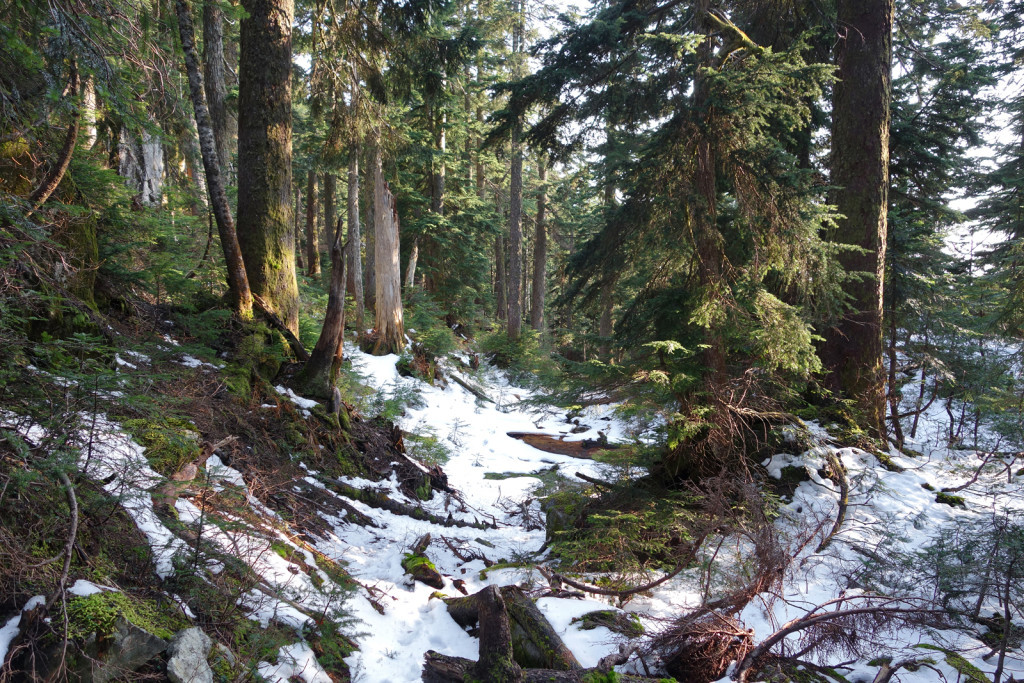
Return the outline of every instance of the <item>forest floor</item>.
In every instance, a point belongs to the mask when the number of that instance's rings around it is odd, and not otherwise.
[[[609,405],[569,411],[537,404],[533,391],[513,385],[504,373],[486,366],[469,372],[467,358],[457,355],[441,361],[442,372],[463,382],[431,383],[398,374],[397,356],[370,356],[347,344],[347,357],[377,407],[388,405],[404,435],[405,454],[422,464],[418,491],[409,490],[409,463],[395,463],[381,482],[337,473],[329,457],[293,459],[274,490],[266,481],[270,471],[240,450],[231,458],[209,453],[201,486],[187,484],[167,493],[141,445],[104,413],[83,416],[91,431],[79,468],[118,500],[151,547],[156,574],[173,579],[162,589],[190,619],[201,607],[174,592],[173,574],[183,572],[183,562],[212,586],[229,574],[249,577],[232,583],[235,602],[247,617],[275,635],[273,648],[260,651],[259,674],[272,683],[329,683],[346,669],[352,681],[395,683],[419,681],[427,650],[476,660],[480,642],[451,618],[441,597],[475,593],[486,586],[516,584],[542,595],[550,586],[536,567],[548,560],[543,495],[580,481],[576,473],[602,480],[640,478],[645,471],[542,451],[507,434],[541,432],[594,443],[625,443],[644,438]],[[906,453],[891,451],[885,467],[874,454],[836,444],[825,428],[812,422],[792,439],[793,451],[762,462],[766,477],[781,482],[775,527],[794,556],[780,589],[751,600],[738,617],[757,643],[787,623],[837,599],[882,594],[931,598],[928,580],[945,560],[935,553],[937,539],[992,519],[997,510],[1024,510],[1022,471],[1009,459],[1005,468],[982,467],[984,454],[951,448],[944,435],[945,415],[937,405],[926,413]],[[604,597],[540,597],[536,604],[584,668],[617,651],[628,638],[603,626],[584,629],[583,614],[608,609],[633,614],[649,635],[666,629],[674,618],[745,581],[751,569],[747,539],[726,536],[705,544],[694,566],[653,589],[624,600]],[[976,680],[997,666],[986,631],[907,625],[883,637],[885,648],[871,655],[836,647],[835,673],[850,681],[874,681],[882,656],[919,661],[897,673],[903,682]],[[190,356],[168,335],[158,351],[201,384],[222,384],[220,363]],[[254,407],[272,423],[286,412],[315,423],[320,407],[278,385],[276,398]],[[412,580],[402,563],[425,533],[431,538],[423,551],[444,579],[440,589]],[[816,550],[835,520],[841,491],[833,478],[823,477],[833,456],[843,464],[850,487],[845,523],[826,549]],[[0,660],[19,635],[20,613],[0,619]],[[4,411],[2,427],[19,429],[30,443],[46,440],[42,429]],[[145,352],[116,357],[121,374],[144,373],[153,360]],[[71,594],[85,597],[117,588],[71,574]],[[424,489],[422,483],[433,464],[442,467],[450,491]],[[1005,675],[1024,673],[1020,642],[1012,643],[1004,665]],[[638,673],[659,667],[655,657],[620,665],[618,671]],[[331,648],[331,638],[350,640],[358,650]],[[171,498],[173,510],[161,511],[161,496]],[[295,506],[309,502],[301,520]],[[967,487],[944,495],[941,487]],[[580,578],[600,584],[598,574]],[[384,497],[400,506],[380,505]]]

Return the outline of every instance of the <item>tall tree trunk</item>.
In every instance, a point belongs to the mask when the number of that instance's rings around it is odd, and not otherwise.
[[[299,221],[301,216],[303,216],[301,201],[301,196],[300,183],[294,183],[294,194],[295,198],[293,216],[293,230],[295,235],[298,236],[302,234]],[[297,272],[304,269],[303,249],[300,247],[295,250],[296,258],[296,266]]]
[[[375,325],[377,337],[374,354],[399,353],[405,346],[402,304],[401,297],[399,226],[396,201],[383,177],[380,147],[375,143],[373,156],[375,241],[376,289],[376,306]]]
[[[722,268],[725,259],[721,236],[717,230],[716,161],[708,130],[697,134],[698,138],[695,142],[697,166],[697,197],[690,209],[689,219],[694,236],[698,276],[704,298],[717,298],[717,290],[722,284]],[[724,387],[726,373],[724,340],[715,325],[709,325],[704,331],[705,346],[704,363],[709,372],[708,381],[712,387]],[[695,111],[707,110],[708,88],[707,78],[700,74],[695,81],[692,97]],[[699,0],[697,32],[710,37],[714,26],[707,18],[710,11],[710,0]],[[712,63],[714,49],[712,38],[706,37],[697,49],[697,62],[706,67]],[[708,302],[713,306],[718,306],[718,302]]]
[[[602,361],[607,362],[611,361],[611,338],[613,334],[613,295],[614,281],[609,279],[601,285],[600,300],[601,311],[599,319],[599,325],[598,334],[601,339],[599,345],[599,354]]]
[[[90,77],[84,81],[82,88],[82,114],[84,130],[82,131],[83,139],[83,143],[86,149],[92,149],[98,140],[97,121],[98,114],[97,97],[94,78]]]
[[[506,285],[506,263],[504,245],[505,238],[498,234],[495,238],[495,281],[494,288],[495,292],[496,314],[498,319],[503,320],[507,320]]]
[[[203,55],[205,90],[222,177],[227,177],[230,161],[228,126],[227,93],[223,27],[223,13],[217,0],[205,0],[203,7]]]
[[[323,207],[323,228],[318,232],[322,236],[324,251],[329,252],[333,243],[331,235],[337,220],[335,199],[336,191],[336,176],[332,173],[325,173],[322,177],[322,198],[321,202]]]
[[[291,117],[291,33],[294,9],[292,0],[243,0],[243,6],[249,16],[241,21],[241,32],[238,164],[238,235],[254,298],[259,297],[275,312],[293,334],[298,334],[298,292],[295,267],[295,235],[290,211],[292,140]]]
[[[860,279],[852,279],[845,286],[851,308],[827,334],[820,353],[827,372],[826,386],[837,394],[855,399],[868,427],[880,438],[886,434],[882,325],[883,288],[886,240],[891,80],[891,36],[893,20],[893,0],[839,0],[838,5],[838,24],[844,31],[837,48],[838,80],[834,87],[832,132],[831,183],[836,186],[835,203],[842,217],[837,223],[834,242],[857,246],[863,251],[841,251],[839,259],[848,273],[868,274]]]
[[[305,228],[306,242],[307,275],[315,276],[320,274],[319,242],[317,232],[317,180],[316,173],[310,169],[307,174],[306,213],[306,224]]]
[[[406,275],[404,283],[404,288],[408,293],[415,285],[415,276],[419,254],[419,237],[415,237],[409,251],[406,270]]]
[[[326,399],[332,399],[342,359],[345,321],[345,291],[346,267],[341,239],[342,235],[342,223],[339,219],[334,232],[330,250],[331,256],[331,273],[328,294],[328,302],[323,325],[317,342],[310,356],[296,377],[296,384],[304,395]]]
[[[364,331],[365,307],[361,255],[361,237],[359,207],[359,147],[354,145],[350,151],[347,181],[347,214],[348,220],[347,257],[347,291],[353,298],[355,302],[355,321],[358,333],[362,335]]]
[[[373,155],[371,150],[367,153],[366,176],[362,185],[365,195],[366,214],[367,218],[364,224],[366,228],[366,246],[365,283],[364,292],[367,304],[374,312],[376,308],[376,222],[374,200]]]
[[[546,289],[547,245],[546,211],[547,205],[547,162],[545,156],[541,154],[538,161],[538,167],[539,185],[537,203],[537,211],[535,225],[533,276],[532,281],[531,326],[539,332],[543,332],[545,323],[544,312]]]
[[[522,320],[522,300],[520,284],[522,277],[522,179],[523,153],[521,139],[522,122],[517,120],[513,128],[512,137],[512,154],[510,176],[510,199],[507,288],[507,334],[510,339],[515,340],[520,336]],[[523,46],[522,8],[520,2],[519,15],[513,34],[513,50],[517,74],[521,69],[518,63]]]
[[[234,311],[244,320],[252,318],[253,299],[234,223],[225,193],[214,133],[205,101],[202,75],[195,46],[194,31],[190,7],[187,0],[177,0],[176,7],[180,37],[183,49],[189,81],[190,94],[194,109],[207,186],[225,258],[229,291],[232,298]]]

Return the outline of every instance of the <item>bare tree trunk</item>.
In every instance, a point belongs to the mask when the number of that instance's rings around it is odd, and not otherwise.
[[[302,233],[299,222],[300,218],[303,214],[302,212],[300,183],[293,184],[295,198],[293,216],[293,231],[296,236],[300,236]],[[295,250],[296,258],[296,266],[297,272],[304,269],[303,249],[300,247]]]
[[[367,305],[375,311],[376,305],[376,226],[374,194],[374,179],[372,175],[373,159],[372,151],[367,156],[367,178],[364,178],[363,187],[365,195],[365,202],[367,219],[364,224],[366,228],[366,263],[365,276],[366,280],[364,290]]]
[[[506,263],[504,249],[504,237],[500,235],[495,237],[495,292],[496,310],[497,318],[501,320],[507,320],[506,285]]]
[[[903,450],[905,439],[900,419],[900,389],[897,385],[898,358],[897,351],[897,328],[895,315],[890,311],[890,323],[888,351],[889,359],[889,368],[887,386],[888,401],[892,423],[892,430],[896,440],[896,446],[898,450]]]
[[[407,264],[404,286],[405,291],[409,292],[415,285],[415,276],[419,252],[419,237],[415,237],[410,249]]]
[[[310,356],[296,377],[296,383],[302,394],[317,398],[332,399],[342,359],[345,321],[345,291],[346,267],[342,242],[342,222],[338,220],[331,246],[331,275],[329,287],[327,308],[320,336]]]
[[[521,290],[522,270],[522,176],[523,152],[521,140],[522,122],[517,119],[512,132],[512,153],[510,177],[508,262],[507,283],[507,332],[510,339],[515,340],[520,336],[522,321],[522,295]],[[517,18],[513,30],[513,55],[515,75],[520,75],[522,70],[522,53],[524,45],[523,3],[519,0],[516,5]]]
[[[317,232],[323,240],[323,250],[329,253],[333,243],[331,235],[337,220],[335,199],[336,191],[336,176],[332,173],[325,173],[322,177],[322,197],[321,201],[323,208],[323,228]]]
[[[877,438],[886,434],[882,326],[882,309],[886,242],[891,82],[891,36],[893,21],[893,0],[841,0],[838,4],[838,25],[845,28],[837,49],[838,81],[833,88],[832,147],[832,184],[837,186],[834,202],[843,218],[838,220],[834,242],[861,247],[859,251],[842,250],[838,256],[847,273],[869,273],[869,277],[851,280],[844,285],[852,306],[835,327],[826,332],[820,355],[827,371],[826,386],[836,394],[854,398],[869,427]]]
[[[83,83],[82,94],[82,111],[84,122],[84,144],[87,149],[92,149],[95,145],[98,139],[97,120],[98,111],[97,106],[97,96],[94,79],[90,77]]]
[[[601,339],[599,349],[599,354],[602,361],[607,362],[611,361],[611,338],[613,334],[613,294],[614,282],[610,279],[601,285],[600,299],[601,311],[599,322],[599,328],[598,333]]]
[[[402,304],[401,296],[399,225],[395,198],[383,178],[380,148],[375,143],[373,156],[375,241],[376,291],[376,306],[375,325],[377,337],[374,354],[399,353],[405,346]]]
[[[544,313],[546,290],[547,244],[546,214],[547,202],[547,165],[545,156],[541,153],[538,164],[539,188],[538,192],[535,228],[531,312],[531,326],[539,332],[543,332],[545,324]]]
[[[347,210],[348,220],[347,257],[347,290],[355,301],[355,321],[359,335],[364,333],[365,306],[361,257],[361,237],[359,207],[359,167],[358,156],[360,151],[358,146],[353,146],[350,151],[347,182]]]
[[[190,93],[194,109],[208,191],[225,257],[229,290],[233,301],[233,308],[237,315],[244,320],[252,319],[253,299],[234,223],[224,189],[214,134],[205,101],[203,81],[194,40],[194,31],[190,7],[187,0],[177,0],[176,7],[179,29],[189,79]]]
[[[203,7],[203,57],[205,89],[222,177],[226,179],[230,163],[228,124],[226,71],[225,64],[223,25],[223,13],[216,0],[205,0]]]
[[[318,246],[317,225],[316,219],[317,215],[317,184],[316,173],[310,169],[307,174],[306,213],[306,247],[307,275],[315,276],[320,274],[320,263]]]
[[[253,295],[266,302],[294,335],[298,333],[298,291],[295,267],[295,235],[291,217],[292,156],[291,97],[292,43],[291,38],[294,10],[293,0],[243,0],[242,4],[248,15],[241,23],[241,50],[239,70],[238,215],[238,235]]]

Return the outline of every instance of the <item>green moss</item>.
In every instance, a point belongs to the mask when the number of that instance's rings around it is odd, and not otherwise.
[[[246,401],[250,399],[252,395],[252,386],[251,381],[252,373],[249,368],[233,363],[226,366],[221,372],[221,376],[229,392],[236,397]]]
[[[581,617],[573,618],[571,623],[581,623],[580,628],[584,630],[592,630],[599,627],[605,627],[614,632],[633,638],[640,637],[645,631],[636,614],[630,614],[614,610],[599,610],[585,614]]]
[[[68,601],[67,608],[70,636],[82,640],[95,631],[101,637],[111,634],[118,617],[161,638],[168,639],[172,637],[175,631],[188,627],[189,623],[184,617],[168,608],[162,609],[153,601],[135,597],[120,592],[106,591],[87,596],[75,596]]]
[[[934,486],[926,482],[921,484],[922,488],[928,491],[935,491]]]
[[[151,419],[131,419],[122,421],[122,426],[142,445],[146,447],[145,456],[154,470],[165,475],[171,475],[189,462],[197,458],[200,454],[199,435],[191,423],[182,419],[170,417]]]
[[[943,492],[936,493],[935,499],[937,503],[948,505],[952,507],[957,507],[966,509],[966,503],[963,497],[958,496]]]
[[[923,643],[915,646],[915,647],[939,652],[943,653],[946,663],[957,671],[967,683],[991,683],[986,675],[978,668],[966,660],[963,656],[956,652],[930,644]]]
[[[413,573],[413,570],[419,567],[424,566],[433,571],[437,571],[435,566],[427,557],[420,555],[415,555],[411,553],[407,553],[403,558],[401,565],[406,572]]]

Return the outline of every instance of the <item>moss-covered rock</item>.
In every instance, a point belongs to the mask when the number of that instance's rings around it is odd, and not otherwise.
[[[142,445],[146,447],[145,455],[151,466],[156,472],[169,476],[200,455],[199,434],[191,423],[184,419],[172,417],[155,417],[148,419],[131,419],[122,421],[122,426]]]
[[[444,579],[431,561],[423,555],[410,553],[405,555],[401,563],[402,568],[415,580],[434,588],[440,589],[444,588]]]
[[[572,619],[572,623],[580,623],[580,628],[584,630],[592,630],[599,627],[605,627],[612,631],[623,635],[629,638],[635,638],[641,636],[645,631],[636,615],[615,610],[597,610]]]
[[[937,503],[948,505],[952,507],[958,507],[966,510],[966,503],[965,498],[944,492],[938,492],[935,497]]]

